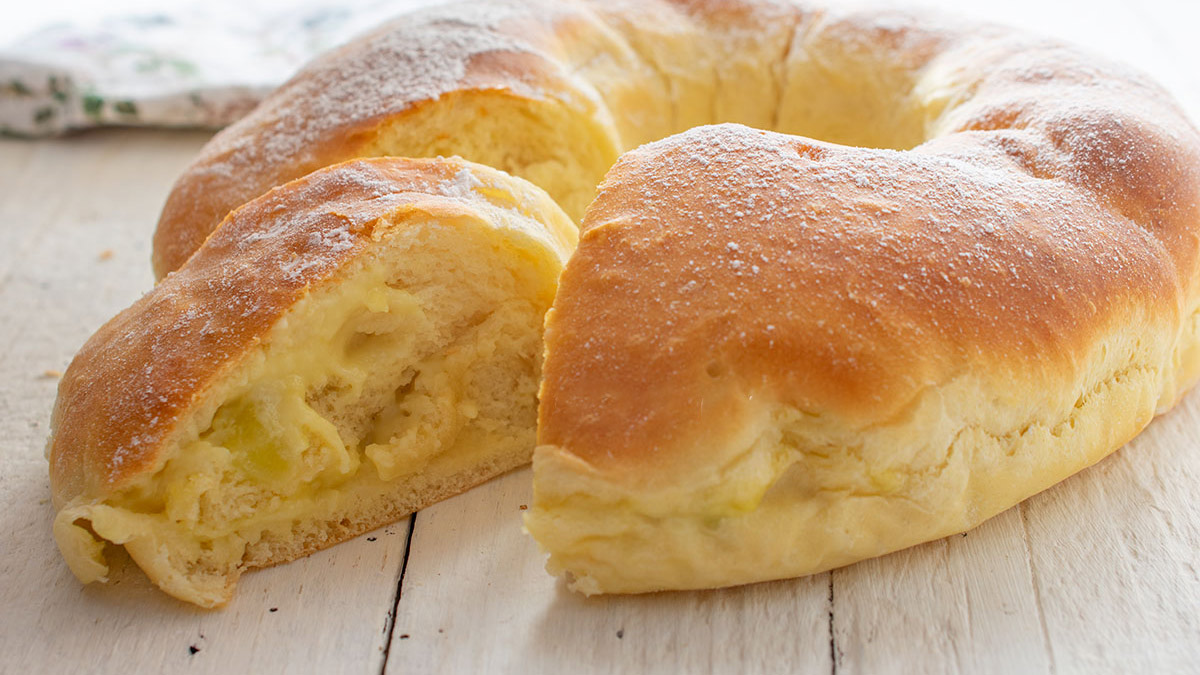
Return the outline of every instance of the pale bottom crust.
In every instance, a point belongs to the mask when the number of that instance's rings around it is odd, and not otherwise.
[[[444,476],[421,473],[395,486],[394,491],[354,500],[356,508],[348,508],[327,520],[299,525],[291,538],[283,540],[268,536],[256,544],[247,547],[243,570],[269,567],[298,559],[375,529],[398,521],[418,511],[529,463],[531,453],[528,447],[511,449],[484,460],[467,470]]]
[[[55,522],[55,536],[72,570],[85,582],[105,580],[106,567],[96,568],[99,551],[105,544],[94,536],[122,546],[152,582],[173,597],[211,609],[229,603],[242,572],[292,561],[390,523],[530,462],[530,443],[519,443],[476,459],[463,469],[461,458],[435,458],[423,472],[384,483],[373,475],[365,477],[350,490],[340,494],[330,516],[295,522],[285,535],[278,527],[265,531],[258,541],[248,544],[239,564],[232,568],[188,573],[172,557],[172,551],[150,532],[125,528],[122,518],[105,505],[80,505],[63,509]]]
[[[926,473],[902,477],[875,490],[831,489],[829,483],[868,484],[861,456],[809,452],[795,446],[781,450],[789,459],[760,487],[761,502],[733,507],[715,501],[706,488],[631,489],[630,483],[602,475],[562,447],[540,446],[534,456],[535,496],[525,526],[549,555],[547,571],[570,578],[572,588],[585,594],[628,593],[724,587],[818,573],[968,530],[1108,456],[1136,436],[1158,413],[1165,412],[1200,376],[1200,343],[1196,340],[1200,314],[1194,312],[1185,323],[1180,350],[1164,349],[1172,357],[1116,364],[1089,386],[1055,423],[1029,419],[1003,435],[958,422],[944,450],[945,460]],[[719,485],[763,473],[759,468],[777,461],[781,448],[778,413],[767,414],[751,446],[715,480]],[[919,437],[929,429],[928,419],[918,428],[896,429],[896,443]],[[976,391],[980,401],[988,400],[987,391]]]

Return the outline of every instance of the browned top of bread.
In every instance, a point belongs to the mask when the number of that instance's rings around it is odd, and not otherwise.
[[[79,351],[59,386],[48,450],[53,496],[59,506],[77,495],[101,496],[152,470],[163,461],[162,452],[185,418],[190,405],[261,341],[272,325],[313,286],[335,281],[344,263],[389,234],[392,221],[411,216],[450,217],[474,213],[481,204],[514,205],[503,200],[507,190],[530,190],[500,173],[473,166],[470,180],[502,181],[504,188],[489,196],[463,185],[462,175],[469,167],[463,160],[357,160],[326,169],[282,186],[230,214],[200,252],[143,298],[100,328]],[[568,251],[570,241],[553,242]],[[530,236],[546,238],[544,231]]]
[[[1122,446],[1200,377],[1200,135],[1165,93],[1137,73],[1046,40],[990,29],[925,39],[909,19],[839,22],[846,38],[859,29],[860,49],[821,48],[832,29],[826,20],[806,28],[800,59],[824,60],[825,71],[795,69],[800,81],[780,113],[862,96],[864,107],[837,110],[853,127],[892,131],[897,151],[825,142],[728,125],[696,129],[628,152],[609,172],[585,218],[578,249],[564,270],[547,325],[533,499],[525,527],[550,554],[548,570],[567,573],[583,593],[709,588],[815,573],[965,530],[1090,465]],[[864,94],[888,74],[890,48],[921,66],[914,80],[884,87],[900,93],[894,118]],[[859,57],[883,62],[858,70]]]
[[[778,374],[794,405],[823,405],[853,419],[898,414],[919,390],[969,371],[1016,378],[1017,372],[1067,376],[1085,343],[1108,325],[1141,311],[1177,321],[1197,303],[1200,145],[1194,128],[1162,90],[1136,73],[1053,42],[991,27],[958,25],[894,12],[828,13],[781,2],[682,1],[655,3],[472,4],[408,18],[313,63],[240,124],[218,136],[180,180],[163,214],[155,245],[160,273],[182,262],[223,211],[273,184],[364,148],[382,124],[469,90],[493,90],[502,96],[555,99],[598,108],[597,118],[653,117],[634,99],[658,100],[677,124],[695,100],[710,119],[761,119],[764,125],[803,131],[819,117],[838,134],[837,117],[856,107],[871,111],[856,126],[896,126],[895,147],[918,146],[907,152],[873,150],[717,128],[703,129],[632,152],[613,169],[587,220],[583,245],[564,277],[563,298],[550,323],[549,342],[556,355],[547,371],[542,441],[590,454],[648,451],[721,422],[703,391],[740,400],[718,381],[723,372]],[[672,392],[653,421],[639,412],[662,392]],[[606,44],[611,51],[564,53],[569,42]],[[633,261],[645,238],[667,251]],[[662,369],[625,368],[639,352]],[[607,58],[622,65],[617,73],[587,69]],[[681,430],[702,404],[706,423]],[[588,321],[596,311],[615,312],[612,324]],[[683,324],[707,326],[702,332],[674,334]],[[794,323],[781,340],[776,315]],[[742,92],[744,78],[768,93]],[[809,120],[801,114],[815,107],[825,111]],[[820,108],[835,97],[844,108]]]
[[[938,30],[942,23],[925,16],[919,31],[910,18],[877,12],[826,18],[823,10],[791,3],[754,0],[495,0],[452,4],[408,15],[313,61],[244,118],[216,136],[178,180],[163,209],[154,241],[154,268],[160,277],[183,263],[227,212],[273,187],[321,167],[356,156],[458,154],[528,178],[554,194],[537,176],[539,166],[564,159],[556,156],[512,157],[527,152],[530,140],[512,129],[487,140],[501,151],[473,157],[471,145],[454,137],[473,137],[476,124],[490,116],[512,114],[497,105],[505,97],[524,102],[552,102],[594,127],[593,137],[568,138],[556,152],[581,155],[614,145],[623,150],[700,124],[731,121],[796,133],[796,119],[823,114],[825,105],[787,95],[789,57],[812,52],[816,71],[831,57],[831,78],[860,78],[858,71],[836,72],[837,60],[849,57],[882,66],[855,104],[886,108],[895,98],[877,90],[911,80],[939,45],[955,35]],[[445,110],[446,128],[434,128],[426,145],[382,148],[375,143],[389,128],[432,110]],[[462,118],[451,116],[476,105],[463,94],[480,94],[480,108]],[[561,119],[539,118],[543,134],[563,126]],[[880,44],[889,52],[885,62],[872,57]],[[578,189],[590,190],[599,179],[598,173]],[[526,107],[521,115],[537,119],[540,113]],[[806,106],[817,112],[793,114]]]
[[[315,59],[238,123],[216,135],[178,180],[165,205],[154,240],[154,268],[159,277],[181,266],[229,211],[281,184],[331,164],[364,155],[361,148],[373,139],[376,128],[387,119],[406,114],[452,91],[486,90],[535,98],[570,97],[557,63],[531,45],[549,28],[546,19],[552,12],[547,2],[524,7],[521,3],[494,4],[455,11],[452,7],[416,13],[383,26],[365,36]],[[520,29],[496,30],[497,25],[520,23]]]
[[[1061,48],[1033,55],[1010,44],[998,54],[961,53],[957,65],[972,79],[973,99],[951,115],[945,135],[908,152],[845,147],[729,125],[701,128],[630,152],[611,170],[585,220],[579,248],[564,272],[555,306],[548,315],[539,443],[564,449],[605,474],[638,484],[677,480],[702,464],[695,454],[744,428],[755,398],[763,398],[858,429],[896,421],[923,391],[965,375],[992,381],[989,390],[1027,399],[1076,381],[1097,341],[1120,326],[1139,322],[1169,339],[1198,304],[1197,243],[1200,232],[1200,137],[1165,94],[1136,77],[1093,64]],[[1035,65],[1060,64],[1046,73]],[[1164,391],[1168,406],[1178,393]]]

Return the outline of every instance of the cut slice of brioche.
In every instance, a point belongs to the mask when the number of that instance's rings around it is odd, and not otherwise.
[[[122,545],[155,584],[177,598],[207,607],[225,604],[243,570],[288,561],[376,527],[528,462],[533,448],[543,315],[554,297],[556,279],[577,238],[574,224],[540,189],[500,172],[458,159],[349,161],[284,185],[234,212],[186,265],[104,327],[83,347],[62,380],[48,450],[57,515],[53,532],[72,570],[85,582],[105,579],[104,542]]]

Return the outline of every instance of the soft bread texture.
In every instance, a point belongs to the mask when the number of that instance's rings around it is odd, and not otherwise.
[[[226,603],[242,570],[287,561],[374,528],[529,461],[533,447],[543,319],[563,263],[576,243],[576,227],[541,190],[504,174],[459,160],[379,159],[339,164],[279,188],[235,211],[186,265],[97,332],[78,354],[61,381],[48,451],[57,516],[53,532],[71,569],[85,582],[105,578],[104,542],[122,545],[153,582],[175,597],[209,608]]]
[[[467,2],[410,16],[312,63],[244,120],[218,135],[180,179],[165,206],[153,246],[160,276],[182,265],[230,210],[283,182],[331,163],[363,155],[460,155],[530,179],[584,225],[583,244],[567,269],[550,318],[529,530],[550,554],[550,570],[570,573],[583,592],[630,592],[736,584],[815,572],[965,529],[1109,454],[1175,401],[1199,374],[1200,138],[1168,95],[1139,74],[1051,41],[996,28],[892,11],[835,12],[800,4],[749,0]],[[705,127],[632,151],[609,172],[592,206],[597,184],[620,153],[694,126],[730,121],[808,138],[783,137],[735,126]]]

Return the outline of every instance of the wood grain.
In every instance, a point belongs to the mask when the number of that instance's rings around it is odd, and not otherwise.
[[[954,536],[833,572],[835,641],[839,654],[838,673],[886,673],[896,667],[896,654],[905,654],[904,668],[923,673],[989,673],[1004,672],[1043,673],[1051,671],[1019,513],[1012,509],[967,534]]]
[[[659,665],[681,672],[735,672],[776,673],[830,672],[828,575],[716,591],[584,598],[547,577],[534,541],[521,532],[520,506],[531,502],[531,475],[526,468],[418,513],[386,673],[424,672],[589,673],[641,672]]]
[[[1200,391],[1193,391],[1176,409],[1155,421],[1146,431],[1120,451],[1062,486],[1032,498],[1023,507],[1049,641],[1059,673],[1197,672],[1200,667],[1200,505],[1196,488],[1200,483]]]
[[[529,470],[518,471],[417,514],[411,526],[405,521],[292,564],[247,575],[232,606],[220,612],[199,611],[162,595],[119,554],[112,585],[81,587],[65,568],[48,534],[51,515],[43,445],[58,372],[94,328],[151,287],[148,239],[169,185],[207,136],[196,133],[105,131],[39,144],[0,139],[0,588],[0,672],[295,672],[398,673],[418,672],[603,673],[609,672],[990,673],[1200,672],[1200,407],[1198,390],[1114,456],[967,533],[810,578],[708,592],[586,599],[570,592],[542,571],[543,557],[520,529],[520,505],[529,503]],[[1200,4],[1165,0],[1141,3],[1022,0],[998,3],[936,1],[932,5],[1060,36],[1150,71],[1200,120],[1200,44],[1192,36]]]

